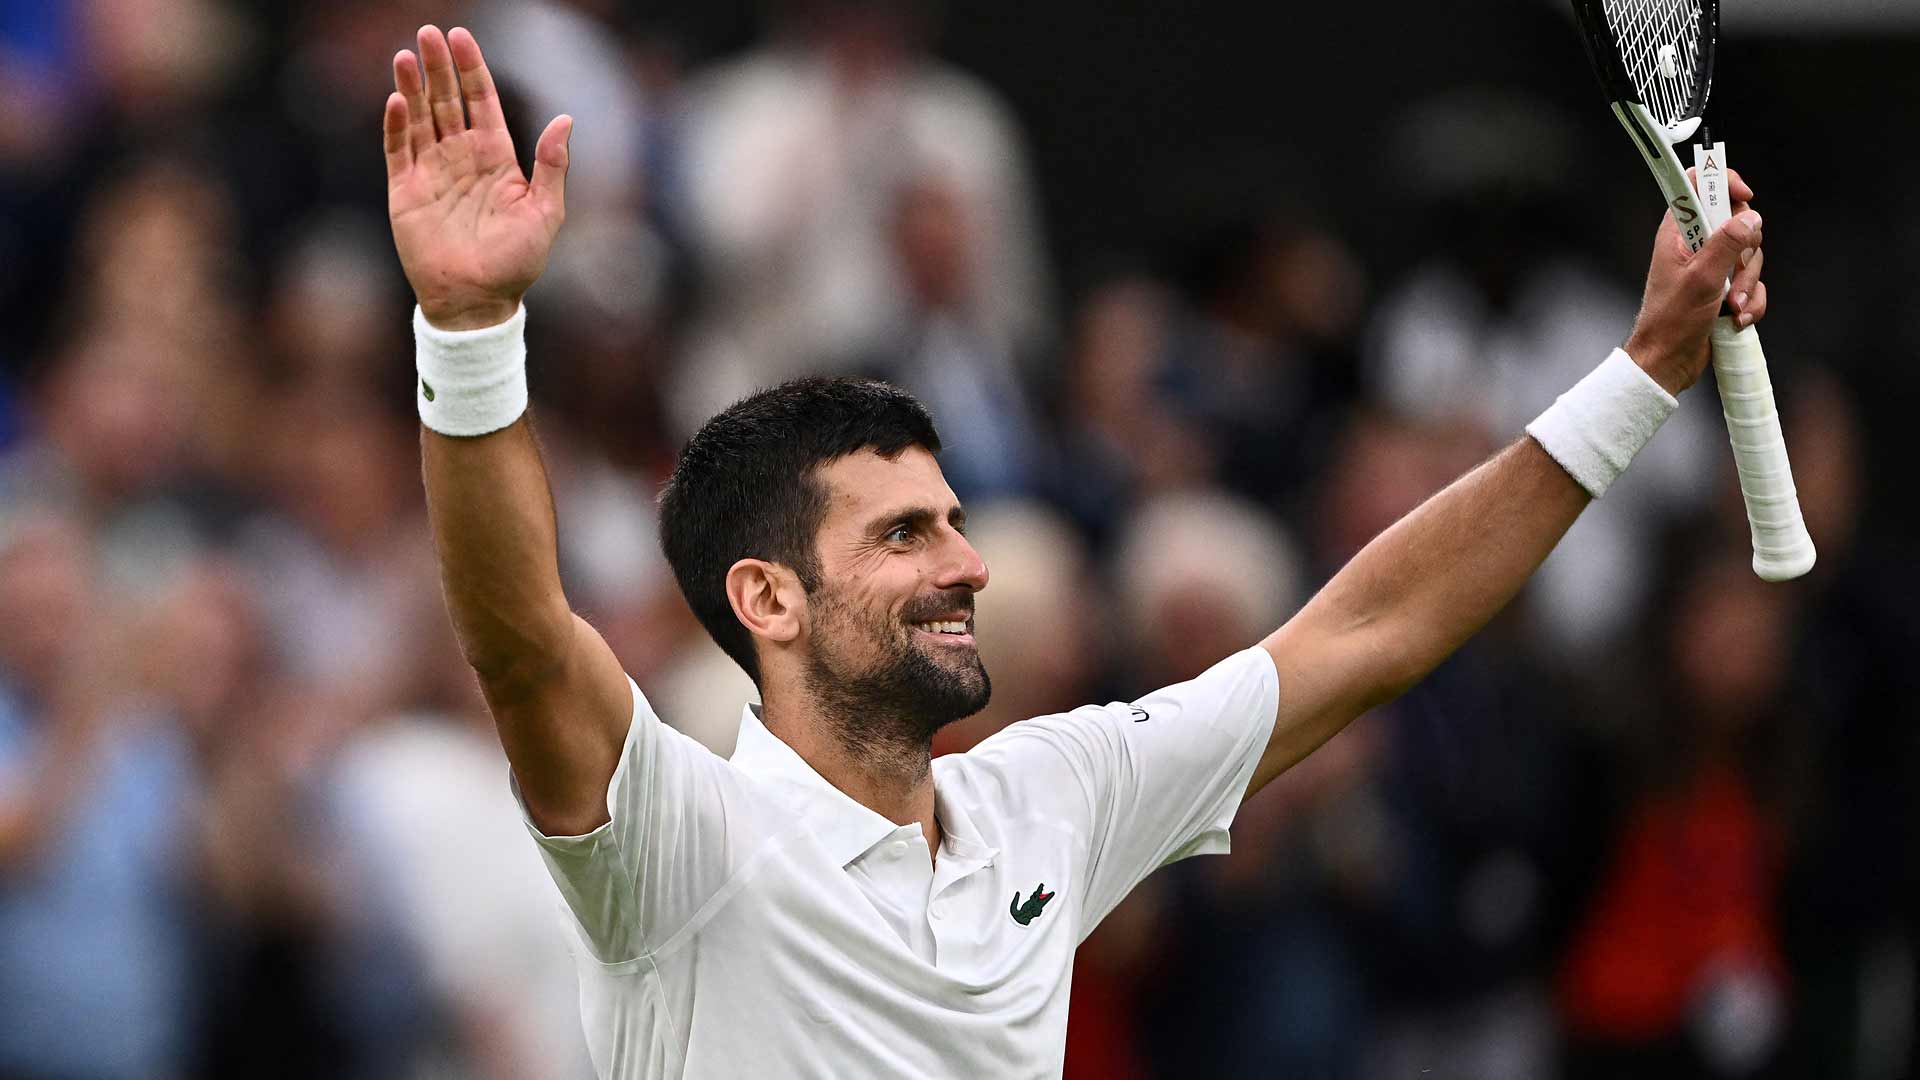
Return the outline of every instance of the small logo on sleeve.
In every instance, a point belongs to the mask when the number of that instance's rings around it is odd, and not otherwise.
[[[1056,894],[1045,892],[1044,883],[1041,883],[1030,895],[1027,901],[1022,904],[1018,890],[1014,895],[1008,911],[1015,922],[1023,926],[1028,925],[1041,914],[1045,906]]]
[[[435,392],[429,383],[422,379],[420,385],[425,400],[431,403],[435,400]]]

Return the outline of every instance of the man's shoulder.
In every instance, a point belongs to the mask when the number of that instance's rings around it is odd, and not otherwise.
[[[1034,789],[1077,790],[1076,783],[1087,775],[1094,759],[1111,747],[1110,727],[1123,721],[1128,705],[1122,702],[1084,705],[1069,711],[1038,716],[1010,724],[965,752],[944,755],[933,760],[936,785],[943,790],[958,786],[983,798],[1006,799],[1010,793],[1025,796]]]

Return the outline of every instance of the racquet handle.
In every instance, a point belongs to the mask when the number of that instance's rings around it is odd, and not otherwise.
[[[1761,344],[1753,326],[1737,330],[1731,317],[1717,317],[1711,335],[1712,360],[1751,530],[1754,572],[1766,581],[1784,581],[1806,574],[1815,563],[1816,552],[1802,515]]]

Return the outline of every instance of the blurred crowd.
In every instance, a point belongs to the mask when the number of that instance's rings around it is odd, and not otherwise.
[[[977,603],[992,706],[941,734],[937,752],[961,751],[1009,722],[1186,678],[1274,628],[1370,537],[1496,448],[1625,336],[1638,299],[1634,265],[1580,246],[1577,150],[1555,105],[1522,84],[1433,92],[1374,122],[1408,231],[1389,251],[1343,197],[1261,152],[1286,126],[1178,161],[1174,180],[1119,221],[1073,213],[1120,197],[1047,168],[1005,93],[941,56],[942,25],[969,15],[907,0],[769,0],[740,41],[712,49],[615,0],[267,4],[222,0],[0,0],[0,1053],[5,1078],[588,1076],[557,903],[507,792],[505,762],[443,612],[417,473],[407,295],[386,231],[378,129],[391,55],[423,21],[472,26],[499,77],[522,152],[554,112],[576,116],[567,228],[529,304],[534,406],[555,489],[566,585],[667,720],[726,754],[749,681],[707,641],[674,588],[655,539],[654,496],[680,442],[715,410],[751,388],[811,370],[871,373],[904,384],[932,407],[994,582]],[[1075,973],[1069,1077],[1532,1078],[1811,1076],[1890,1080],[1915,1070],[1920,581],[1910,536],[1869,497],[1888,464],[1868,382],[1813,355],[1776,374],[1818,568],[1785,587],[1758,582],[1712,388],[1697,389],[1614,492],[1585,515],[1517,604],[1416,690],[1359,721],[1240,813],[1231,857],[1191,860],[1148,881],[1083,947]],[[1809,292],[1818,313],[1777,292],[1768,334],[1806,344],[1815,318],[1859,324],[1887,315]],[[1020,93],[1098,104],[1067,51]],[[1631,183],[1635,254],[1653,222],[1644,176]],[[1083,123],[1125,132],[1130,116],[1115,106]]]

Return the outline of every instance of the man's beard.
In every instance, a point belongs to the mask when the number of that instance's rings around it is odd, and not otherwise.
[[[948,664],[940,662],[912,637],[918,631],[856,608],[830,587],[814,594],[810,601],[816,612],[813,649],[807,660],[806,684],[850,754],[865,756],[889,753],[925,754],[937,729],[983,710],[990,698],[991,684],[977,650],[958,650]],[[904,624],[954,612],[955,602],[944,597],[909,605],[903,616]],[[863,639],[877,644],[880,656],[862,667],[844,656],[849,647]],[[962,604],[970,614],[972,603],[970,594]]]

